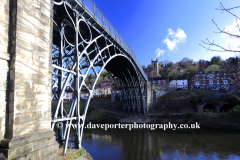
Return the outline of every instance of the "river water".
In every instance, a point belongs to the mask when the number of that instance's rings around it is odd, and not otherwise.
[[[113,130],[91,129],[84,129],[84,133],[83,137],[82,146],[90,153],[94,160],[182,160],[240,160],[240,132],[226,131],[216,130],[212,130],[174,131],[163,131],[157,130],[153,131],[149,130],[123,130],[117,129]]]

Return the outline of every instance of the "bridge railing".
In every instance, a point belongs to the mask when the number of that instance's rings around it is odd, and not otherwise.
[[[78,0],[89,12],[98,22],[108,33],[109,34],[129,53],[134,60],[145,78],[146,80],[147,78],[141,66],[131,48],[126,42],[115,28],[105,16],[102,12],[96,5],[92,0]]]

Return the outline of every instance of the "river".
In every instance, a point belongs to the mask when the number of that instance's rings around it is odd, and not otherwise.
[[[176,131],[167,131],[157,130],[153,131],[149,130],[130,130],[132,131],[121,129],[123,130],[118,129],[105,131],[101,129],[84,129],[84,133],[83,137],[82,146],[90,153],[94,160],[179,160],[183,159],[190,160],[240,160],[240,136],[239,132],[232,131],[212,130]]]

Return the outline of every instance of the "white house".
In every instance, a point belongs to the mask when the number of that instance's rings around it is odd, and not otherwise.
[[[71,101],[72,99],[72,93],[65,93],[63,97],[63,100],[66,101]]]
[[[172,80],[169,84],[169,87],[172,88],[177,88],[188,89],[188,80],[187,79],[177,78],[176,80]]]
[[[99,94],[97,93],[99,92],[98,89],[99,88],[95,88],[93,91],[92,98],[98,97]]]

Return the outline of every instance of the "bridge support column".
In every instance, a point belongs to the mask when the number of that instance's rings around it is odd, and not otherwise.
[[[147,112],[152,105],[153,103],[153,85],[147,82],[147,90],[146,88],[147,92],[146,90],[147,94],[146,93],[147,97],[147,107],[146,105],[147,109],[146,110]]]
[[[53,16],[52,10],[53,2],[50,0],[0,0],[0,7],[1,11],[0,16],[0,34],[1,38],[0,43],[0,65],[2,72],[0,72],[0,145],[0,153],[3,153],[7,159],[58,159],[58,145],[55,139],[54,133],[51,129],[51,82],[52,74],[51,59],[52,53],[51,49],[52,45],[52,20]]]

